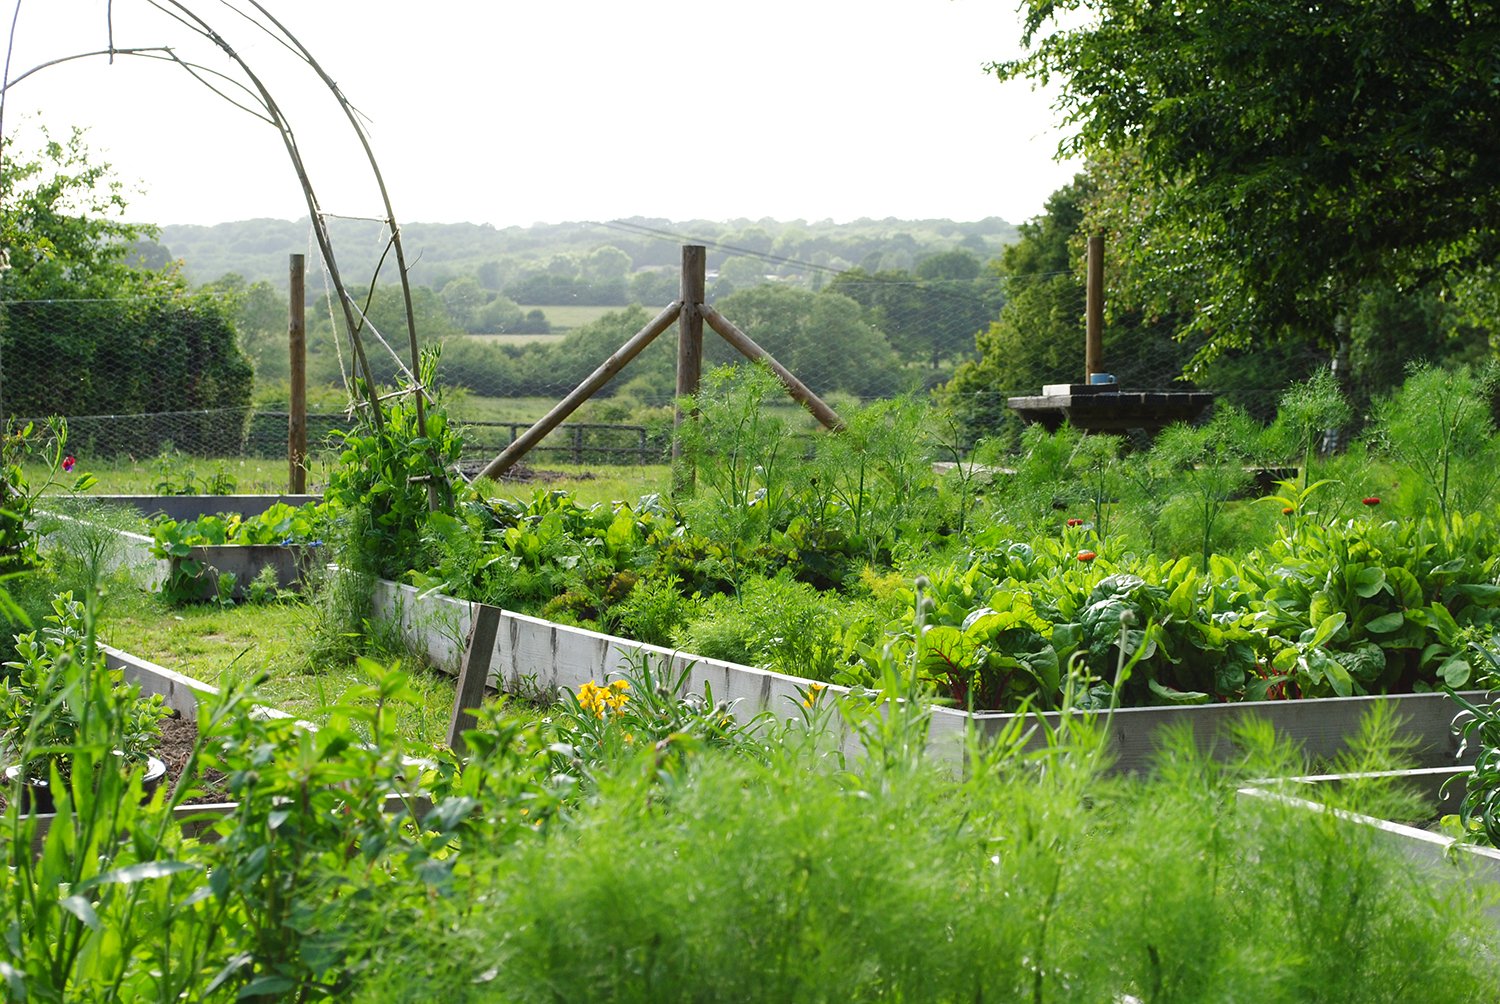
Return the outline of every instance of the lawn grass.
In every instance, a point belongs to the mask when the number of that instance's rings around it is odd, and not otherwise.
[[[554,463],[543,451],[527,459],[527,466],[544,474],[542,481],[525,483],[503,482],[498,493],[529,499],[534,487],[560,488],[597,502],[619,498],[634,499],[645,493],[666,490],[671,478],[668,465],[615,465]],[[184,476],[191,469],[201,481],[221,471],[233,479],[236,494],[276,494],[288,491],[287,461],[255,458],[184,458],[180,470]],[[138,494],[155,495],[163,475],[150,464],[135,462],[125,458],[79,466],[99,480],[86,496]],[[334,458],[315,459],[307,477],[307,492],[321,494]],[[37,464],[25,470],[29,483],[38,484],[45,480],[46,472]],[[61,494],[65,487],[60,484],[47,493]]]
[[[347,692],[369,681],[354,658],[319,658],[312,647],[321,630],[319,610],[314,604],[300,600],[263,604],[242,603],[228,608],[207,604],[174,607],[120,578],[111,583],[104,602],[101,632],[104,642],[126,652],[220,688],[261,673],[260,702],[314,722],[324,717],[321,709],[340,701]],[[444,742],[455,695],[455,680],[443,674],[403,661],[422,703],[397,709],[399,728],[410,739],[431,743]]]
[[[177,457],[165,471],[157,459],[142,461],[124,457],[104,459],[80,458],[74,474],[86,472],[95,476],[99,481],[87,494],[95,495],[118,494],[163,494],[158,487],[168,479],[177,487],[185,487],[190,480],[198,486],[222,473],[234,484],[233,494],[274,494],[288,492],[289,469],[287,459]],[[337,459],[335,455],[327,454],[312,458],[307,477],[308,491],[316,493],[326,481],[330,467]],[[25,475],[30,485],[45,482],[46,470],[38,464],[26,466]],[[60,483],[48,493],[62,492],[66,486]]]
[[[563,490],[583,506],[620,501],[633,503],[645,495],[653,493],[668,494],[671,487],[671,468],[667,465],[611,466],[554,464],[544,458],[527,461],[528,466],[535,465],[530,474],[537,475],[529,482],[503,481],[482,483],[479,488],[488,497],[514,498],[527,501],[540,491]]]

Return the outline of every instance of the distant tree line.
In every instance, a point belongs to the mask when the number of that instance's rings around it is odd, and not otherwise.
[[[740,288],[765,281],[766,277],[815,289],[840,270],[912,270],[919,260],[941,252],[961,250],[987,262],[1016,237],[1016,227],[996,217],[974,222],[882,219],[846,223],[762,220],[686,221],[634,218],[605,224],[579,223],[500,228],[474,224],[403,224],[402,232],[414,282],[439,290],[455,279],[472,276],[481,288],[532,306],[583,302],[573,294],[587,295],[608,306],[607,297],[620,297],[619,302],[665,303],[675,295],[682,243],[702,243],[708,247],[708,268]],[[252,283],[263,280],[283,286],[288,254],[309,248],[308,222],[261,219],[206,226],[174,225],[163,228],[159,237],[169,257],[181,259],[190,279],[202,283],[233,272]],[[330,228],[344,277],[369,281],[386,240],[382,225],[366,221],[331,220]],[[529,288],[561,299],[537,299],[517,293]],[[574,284],[536,282],[542,276],[572,278]]]

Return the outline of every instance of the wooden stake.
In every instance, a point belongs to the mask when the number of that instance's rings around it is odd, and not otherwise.
[[[290,374],[288,442],[289,492],[295,495],[305,494],[306,488],[307,446],[306,359],[305,294],[305,254],[295,253],[290,255],[289,268],[289,334]]]
[[[485,688],[493,658],[501,615],[500,608],[487,604],[475,604],[465,652],[458,676],[455,700],[447,736],[448,746],[457,752],[464,752],[463,731],[474,728],[478,721],[472,710],[479,707],[485,697]]]
[[[702,312],[704,321],[738,351],[753,361],[765,363],[779,379],[792,397],[805,407],[822,425],[831,430],[843,429],[844,424],[836,412],[746,334],[711,306],[703,305]]]

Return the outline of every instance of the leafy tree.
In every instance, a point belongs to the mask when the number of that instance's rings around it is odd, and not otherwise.
[[[1467,364],[1482,365],[1491,352],[1486,332],[1466,323],[1455,306],[1439,296],[1405,293],[1387,286],[1369,290],[1361,299],[1350,323],[1349,390],[1354,406],[1365,412],[1375,401],[1403,386],[1410,364],[1421,362],[1451,366]]]
[[[112,177],[108,164],[91,162],[82,130],[74,129],[66,141],[57,141],[44,131],[45,143],[39,156],[18,160],[11,135],[0,138],[0,235],[9,271],[4,275],[6,298],[77,297],[112,294],[130,275],[124,259],[133,243],[151,235],[150,228],[121,221],[126,206],[121,183]]]
[[[75,130],[66,142],[47,139],[39,156],[17,158],[11,137],[0,138],[0,232],[5,238],[9,268],[1,272],[0,360],[4,360],[4,413],[29,417],[188,412],[168,433],[176,446],[189,452],[221,452],[238,448],[244,419],[235,412],[249,405],[252,377],[251,364],[237,344],[229,305],[213,295],[191,293],[177,269],[143,269],[131,261],[132,248],[155,235],[151,228],[122,222],[125,202],[107,164],[92,162],[81,132]],[[77,445],[97,453],[155,453],[165,432],[133,423],[114,423]]]
[[[1006,248],[995,267],[1005,300],[997,319],[976,338],[978,358],[961,364],[944,390],[949,404],[970,438],[993,434],[1013,422],[1006,402],[1010,396],[1038,394],[1045,384],[1077,382],[1083,378],[1085,289],[1082,271],[1084,208],[1096,188],[1088,177],[1080,176],[1050,197],[1043,215],[1021,226],[1021,239]],[[1119,312],[1104,331],[1104,359],[1121,383],[1144,388],[1167,385],[1179,372],[1188,353],[1172,339],[1170,320],[1146,320],[1135,314]]]
[[[368,287],[350,287],[349,291],[364,314],[365,324],[361,336],[374,379],[379,383],[395,383],[407,363],[405,302],[400,287],[395,285],[377,285],[372,295]],[[316,309],[309,311],[309,379],[340,385],[343,381],[326,297],[322,297]],[[417,334],[423,345],[439,343],[462,332],[453,323],[441,298],[428,287],[418,286],[412,289],[412,304]],[[353,369],[347,346],[347,336],[338,334],[339,343],[343,350],[343,367]],[[391,346],[389,351],[382,343],[382,337]]]
[[[859,268],[838,274],[828,288],[853,298],[865,308],[869,321],[886,333],[893,347],[906,361],[925,362],[936,370],[943,361],[971,353],[975,337],[997,314],[1002,299],[993,276],[984,276],[981,262],[965,250],[934,254],[919,262],[915,271],[891,270],[870,274]]]
[[[721,312],[814,391],[821,394],[841,390],[863,397],[886,397],[901,389],[902,378],[898,362],[883,333],[865,322],[857,302],[836,293],[818,293],[777,285],[762,285],[734,293],[717,305]],[[742,357],[719,338],[705,334],[705,366],[741,361]]]
[[[582,259],[580,266],[580,279],[592,288],[591,302],[625,304],[629,273],[633,265],[630,256],[617,247],[606,245],[595,249]]]
[[[507,296],[498,295],[479,309],[476,319],[478,331],[489,333],[518,333],[524,323],[525,316],[520,307]]]
[[[1097,157],[1115,177],[1114,244],[1136,270],[1129,294],[1151,315],[1183,311],[1187,332],[1204,336],[1199,359],[1279,330],[1329,345],[1341,339],[1358,290],[1371,280],[1410,286],[1453,279],[1497,260],[1500,205],[1492,196],[1500,180],[1500,12],[1490,0],[1289,4],[1271,0],[1232,0],[1211,4],[1150,0],[1027,0],[1023,57],[992,67],[1003,78],[1027,77],[1056,86],[1064,122],[1076,128],[1062,152]]]
[[[732,256],[725,259],[720,265],[718,271],[720,284],[727,284],[730,290],[744,289],[767,282],[765,276],[769,266],[766,262],[758,258],[743,256]]]
[[[490,330],[481,321],[479,316],[488,299],[487,294],[474,277],[464,276],[452,280],[441,287],[440,297],[452,324],[467,332]]]
[[[475,279],[486,290],[497,292],[503,287],[505,275],[500,262],[492,259],[479,264],[475,270]]]
[[[637,272],[630,279],[630,299],[632,303],[648,306],[664,306],[677,298],[680,291],[680,272],[667,269],[650,269]]]
[[[219,298],[231,312],[241,348],[252,362],[257,382],[263,384],[288,380],[290,367],[288,339],[289,307],[286,297],[265,280],[249,283],[241,275],[230,273],[202,287],[203,292]]]

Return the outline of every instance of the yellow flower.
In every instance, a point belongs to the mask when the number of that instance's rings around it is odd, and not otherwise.
[[[825,684],[814,682],[807,687],[804,699],[802,703],[804,707],[810,709],[814,707],[823,692],[826,688]]]
[[[578,704],[583,710],[591,712],[602,721],[609,710],[620,711],[629,700],[627,692],[628,685],[627,681],[619,680],[605,686],[601,686],[591,681],[586,682],[581,686],[577,695]]]

